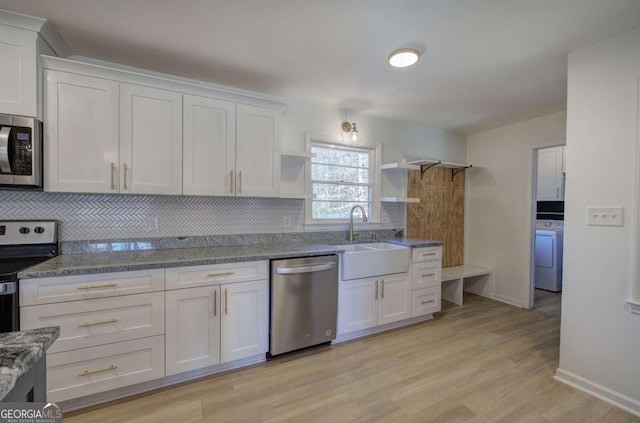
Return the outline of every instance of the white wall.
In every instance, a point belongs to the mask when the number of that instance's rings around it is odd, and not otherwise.
[[[635,206],[634,195],[638,182],[634,177],[636,167],[640,61],[640,28],[569,55],[566,184],[565,216],[566,220],[560,362],[557,378],[612,401],[640,415],[640,316],[629,313],[625,303],[630,297],[632,282],[634,227],[638,211]],[[623,205],[626,213],[624,227],[592,227],[585,224],[586,206]]]
[[[302,149],[304,145],[304,135],[306,131],[316,137],[339,141],[344,140],[344,143],[370,146],[383,145],[383,161],[396,161],[406,156],[431,157],[447,161],[464,161],[466,152],[466,137],[442,130],[420,125],[405,123],[348,112],[348,121],[357,123],[359,138],[356,143],[352,142],[349,135],[342,132],[340,125],[345,119],[345,110],[331,109],[317,105],[291,101],[283,113],[283,128],[282,147],[292,149],[298,148]]]
[[[532,198],[533,152],[535,148],[565,144],[566,134],[566,112],[562,112],[470,135],[467,140],[467,162],[475,167],[466,172],[467,185],[465,235],[465,263],[494,269],[493,298],[523,307],[528,303],[530,272],[532,229]]]

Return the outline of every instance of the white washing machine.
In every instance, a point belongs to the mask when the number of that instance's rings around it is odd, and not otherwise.
[[[535,288],[543,289],[554,292],[558,292],[562,290],[563,244],[563,237],[564,221],[559,221],[537,220],[536,225],[535,256]]]

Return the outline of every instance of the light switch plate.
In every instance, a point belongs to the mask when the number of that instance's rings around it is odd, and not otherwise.
[[[623,226],[624,218],[622,206],[606,207],[591,207],[587,207],[587,225],[592,226]]]

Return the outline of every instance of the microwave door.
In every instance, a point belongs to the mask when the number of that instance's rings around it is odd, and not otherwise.
[[[13,179],[11,167],[9,157],[9,144],[11,132],[11,127],[7,126],[2,126],[0,129],[0,184],[9,184],[13,183]]]

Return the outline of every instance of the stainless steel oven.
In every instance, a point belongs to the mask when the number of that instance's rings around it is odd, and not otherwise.
[[[43,185],[42,130],[42,122],[32,118],[7,115],[0,115],[0,188],[33,189],[42,189]]]
[[[57,233],[57,222],[49,220],[41,221],[24,220],[20,221],[0,221],[0,333],[20,330],[19,293],[20,282],[17,274],[23,270],[56,256],[58,252]]]

